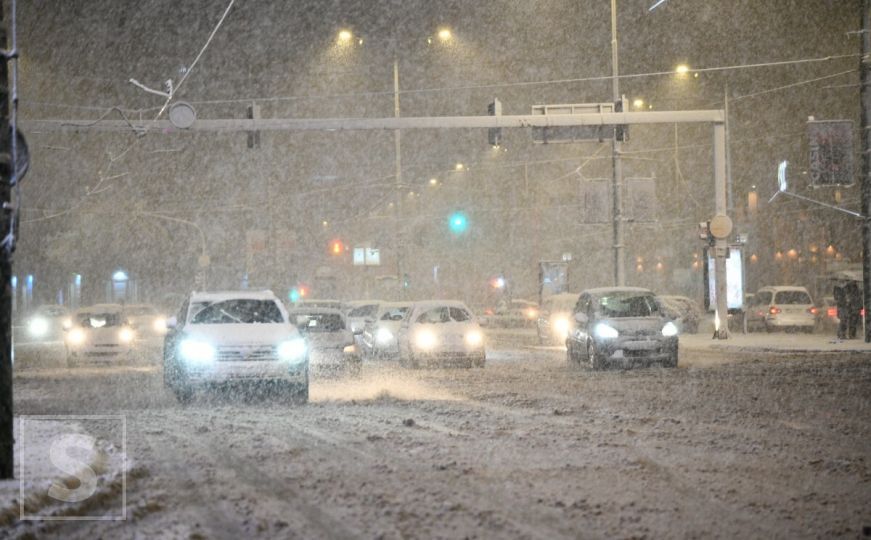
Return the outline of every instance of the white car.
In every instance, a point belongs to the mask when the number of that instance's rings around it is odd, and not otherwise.
[[[809,333],[814,330],[819,311],[806,288],[798,286],[768,286],[758,290],[747,309],[746,313],[748,330],[764,329],[769,332],[776,330],[799,330]]]
[[[412,302],[390,302],[381,304],[378,314],[366,324],[362,336],[362,342],[365,355],[370,358],[391,359],[399,358],[399,347],[396,339],[402,322],[412,305]]]
[[[184,302],[177,317],[172,317],[166,322],[169,329],[164,342],[164,382],[182,402],[190,400],[195,390],[202,387],[239,383],[275,386],[282,390],[291,392],[298,401],[307,401],[309,389],[309,363],[306,343],[294,324],[289,320],[287,311],[279,299],[270,291],[247,291],[192,293],[189,299]]]
[[[320,373],[345,374],[353,376],[359,376],[361,372],[362,356],[355,341],[354,333],[350,330],[348,320],[341,311],[329,308],[303,308],[290,309],[289,313],[290,321],[295,324],[306,340],[309,353],[309,363],[312,371]]]
[[[42,305],[26,321],[27,336],[34,341],[45,341],[58,340],[62,338],[64,329],[69,327],[71,323],[69,311],[62,305]]]
[[[401,365],[414,368],[424,365],[441,365],[458,364],[467,367],[483,367],[485,363],[485,349],[482,331],[475,317],[466,305],[459,301],[428,301],[414,303],[401,324],[397,338],[399,346],[399,359]]]
[[[98,361],[114,363],[129,358],[133,350],[136,334],[124,316],[123,307],[118,304],[98,304],[93,306],[79,309],[72,316],[64,337],[67,365],[73,367],[84,361]]]

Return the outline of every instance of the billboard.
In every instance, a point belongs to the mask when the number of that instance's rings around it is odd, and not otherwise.
[[[738,310],[743,309],[744,289],[743,255],[740,247],[730,247],[726,261],[727,303],[727,310]],[[714,310],[716,306],[715,268],[712,250],[706,250],[706,259],[707,263],[705,271],[706,285],[705,308],[710,311]]]
[[[823,186],[852,185],[854,181],[853,172],[853,122],[846,120],[836,121],[808,121],[809,158],[811,185],[816,187]]]

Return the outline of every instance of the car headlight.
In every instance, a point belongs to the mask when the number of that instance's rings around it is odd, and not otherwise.
[[[209,363],[215,360],[216,356],[216,351],[215,347],[208,343],[191,339],[188,339],[181,342],[179,349],[180,354],[183,360],[190,363],[199,364]]]
[[[304,360],[306,352],[306,345],[304,339],[300,338],[296,338],[280,343],[277,350],[279,358],[284,361],[297,362]]]
[[[662,331],[662,335],[666,337],[671,337],[677,335],[679,331],[677,325],[670,321],[663,326]]]
[[[72,328],[72,319],[68,317],[63,319],[62,324],[62,328],[66,330],[68,330]]]
[[[135,337],[135,334],[132,329],[124,327],[120,330],[118,336],[120,341],[126,344],[132,342]]]
[[[567,334],[569,330],[569,321],[567,317],[556,317],[553,322],[553,326],[556,333],[561,334]]]
[[[467,344],[472,347],[477,347],[481,345],[483,341],[483,337],[482,333],[478,330],[472,330],[465,335],[465,340]]]
[[[41,337],[47,334],[49,329],[49,325],[48,321],[44,318],[40,317],[34,317],[29,323],[28,328],[31,335],[35,337]]]
[[[343,352],[345,354],[356,354],[357,350],[356,345],[351,344],[353,345],[348,345],[344,347]]]
[[[167,328],[166,323],[166,319],[163,317],[158,317],[153,320],[152,326],[153,330],[158,333],[162,333],[166,332]]]
[[[67,336],[67,340],[68,344],[73,345],[78,345],[82,344],[85,340],[85,333],[82,329],[78,328],[73,328],[68,332]]]
[[[377,330],[375,339],[377,343],[381,345],[385,345],[390,343],[394,341],[394,336],[392,332],[387,328],[382,327]]]
[[[594,332],[595,336],[601,339],[610,339],[617,338],[619,334],[618,330],[607,324],[603,323],[600,323],[595,326]]]
[[[435,333],[432,330],[424,329],[417,332],[415,336],[415,343],[416,347],[423,350],[427,350],[431,349],[436,346],[437,341]]]

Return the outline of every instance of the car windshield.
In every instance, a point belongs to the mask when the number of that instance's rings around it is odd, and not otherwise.
[[[775,294],[775,304],[789,304],[808,305],[812,303],[809,294],[803,291],[790,290],[792,291],[780,291]]]
[[[77,320],[82,327],[89,328],[97,328],[119,326],[122,324],[123,320],[120,313],[114,312],[99,313],[95,312],[93,313],[83,313],[78,316]]]
[[[401,321],[405,316],[409,309],[406,305],[402,307],[391,308],[384,312],[379,320],[386,321]]]
[[[337,313],[297,313],[295,315],[298,327],[308,332],[315,333],[323,333],[340,331],[345,329],[345,325],[341,315]]]
[[[194,314],[191,320],[191,324],[246,324],[269,323],[280,323],[284,322],[280,309],[273,300],[234,299],[210,303],[202,303],[195,305],[192,309]]]
[[[647,317],[660,314],[659,308],[654,296],[648,294],[632,292],[615,292],[599,298],[597,304],[597,312],[604,317],[616,318],[639,317]]]
[[[348,317],[360,318],[367,317],[373,317],[376,315],[378,305],[370,305],[360,306],[351,310],[348,314]]]

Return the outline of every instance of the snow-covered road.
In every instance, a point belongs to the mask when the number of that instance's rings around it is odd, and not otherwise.
[[[642,537],[857,537],[871,524],[871,367],[869,356],[840,354],[767,357],[723,352],[683,352],[680,368],[597,372],[567,368],[562,350],[535,347],[492,350],[485,369],[404,371],[388,365],[369,366],[361,380],[313,380],[311,404],[303,406],[273,405],[269,400],[209,395],[183,408],[163,389],[160,369],[153,367],[18,370],[16,381],[16,414],[124,414],[127,418],[127,449],[136,466],[127,484],[127,522],[48,522],[17,525],[8,532],[72,538],[275,538],[424,538],[435,537],[532,538]]]

